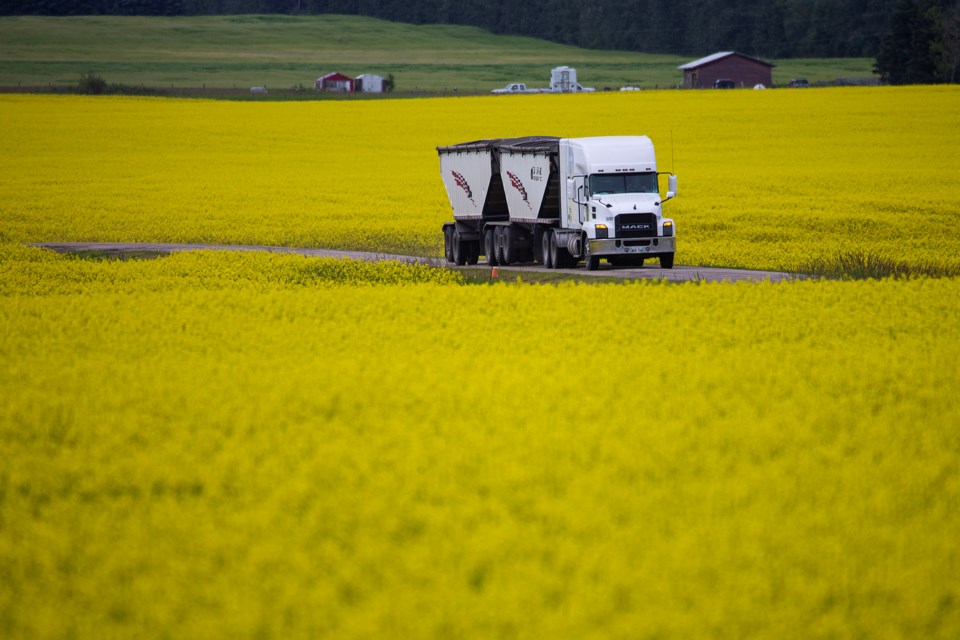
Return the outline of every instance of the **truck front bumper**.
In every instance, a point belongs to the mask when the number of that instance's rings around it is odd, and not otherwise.
[[[655,255],[675,252],[675,237],[612,239],[594,239],[588,240],[591,254],[599,257],[629,255]]]

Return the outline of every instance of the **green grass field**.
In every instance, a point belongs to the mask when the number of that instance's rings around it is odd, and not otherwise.
[[[330,15],[322,16],[211,16],[184,18],[140,17],[0,17],[0,86],[76,85],[82,73],[96,73],[111,83],[151,87],[244,88],[255,85],[284,89],[302,85],[311,87],[316,77],[332,70],[355,76],[365,72],[395,75],[398,92],[485,92],[515,80],[534,86],[547,86],[551,67],[565,64],[576,67],[582,84],[600,89],[630,85],[648,88],[676,86],[682,79],[677,66],[711,52],[692,52],[689,56],[655,55],[631,52],[586,50],[525,37],[497,36],[477,28],[442,25],[412,25],[359,17]],[[813,82],[871,75],[871,59],[796,60],[775,60],[774,84],[786,84],[792,77],[803,76]]]

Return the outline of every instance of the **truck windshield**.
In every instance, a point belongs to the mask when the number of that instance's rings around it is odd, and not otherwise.
[[[590,175],[590,190],[593,195],[598,195],[628,193],[658,193],[658,187],[657,174],[653,172],[642,173],[596,174]]]

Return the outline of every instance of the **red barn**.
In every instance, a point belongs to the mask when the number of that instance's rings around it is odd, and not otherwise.
[[[349,93],[353,93],[355,88],[353,79],[340,73],[332,72],[318,78],[315,83],[315,89],[318,91],[327,91]]]
[[[744,87],[753,87],[759,84],[772,87],[772,68],[777,65],[735,52],[720,52],[683,65],[677,68],[683,71],[683,88]]]

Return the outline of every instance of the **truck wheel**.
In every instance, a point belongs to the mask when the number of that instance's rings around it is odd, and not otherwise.
[[[452,242],[453,226],[445,226],[443,230],[444,236],[444,251],[447,262],[452,263],[454,262],[452,247]]]
[[[513,248],[514,232],[511,227],[501,227],[501,246],[502,248],[501,261],[503,265],[509,265],[517,262],[517,257]]]
[[[488,266],[497,266],[499,263],[496,253],[495,234],[495,227],[489,227],[485,229],[484,236],[484,249],[487,260]]]
[[[547,228],[542,237],[542,245],[543,263],[546,269],[554,269],[553,254],[551,250],[551,246],[553,237],[553,231]]]
[[[672,269],[674,265],[674,253],[666,253],[659,256],[661,268],[666,269]]]
[[[583,252],[585,263],[585,268],[590,271],[598,270],[599,266],[599,257],[591,254],[589,240],[585,235],[582,240],[583,244]]]
[[[467,260],[467,243],[463,241],[459,232],[454,231],[452,235],[452,252],[453,262],[457,265],[461,266],[466,264]]]
[[[558,269],[563,267],[563,257],[561,253],[561,249],[557,244],[556,234],[552,232],[550,233],[549,248],[549,259],[553,269]]]
[[[505,266],[503,251],[503,228],[500,226],[496,226],[493,231],[494,243],[494,248],[496,259],[499,265]]]

